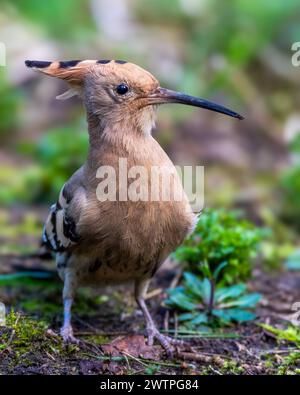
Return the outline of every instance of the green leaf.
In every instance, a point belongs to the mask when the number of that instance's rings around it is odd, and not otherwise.
[[[181,294],[185,292],[185,288],[183,286],[179,286],[177,287],[168,289],[167,292],[170,295],[174,295]]]
[[[211,271],[208,263],[206,262],[200,262],[199,266],[199,270],[202,274],[205,277],[210,278],[211,276]]]
[[[197,276],[193,274],[188,272],[184,272],[183,276],[184,278],[184,284],[187,290],[196,296],[197,296],[201,298],[201,301],[205,299],[203,282]]]
[[[193,303],[192,299],[187,296],[183,293],[182,292],[178,292],[176,293],[172,292],[170,296],[165,302],[168,306],[172,307],[176,307],[182,310],[192,311],[196,309],[197,309],[198,305],[194,303]]]
[[[250,294],[244,295],[237,299],[232,301],[233,302],[224,303],[222,306],[225,308],[238,306],[239,307],[251,308],[255,307],[258,302],[261,298],[261,294],[257,293],[254,293]]]
[[[213,278],[216,280],[217,280],[219,275],[223,268],[225,268],[228,264],[228,262],[224,261],[226,262],[221,263],[215,270],[213,274]]]
[[[208,322],[208,317],[206,313],[197,313],[196,317],[191,320],[190,323],[190,324],[195,325],[203,324]]]
[[[210,301],[211,289],[211,281],[210,283],[209,279],[205,278],[202,283],[203,285],[203,299],[206,305],[208,305]]]
[[[183,313],[179,315],[178,318],[179,322],[188,321],[192,320],[195,316],[195,313]]]
[[[228,311],[229,310],[221,310],[213,309],[212,312],[213,316],[217,317],[218,318],[225,323],[230,323],[231,319],[231,317]]]
[[[236,309],[232,308],[234,309],[218,310],[213,310],[213,315],[216,316],[226,322],[234,321],[239,322],[243,322],[250,321],[256,318],[256,315],[252,312],[246,310],[240,309]]]
[[[246,285],[244,284],[237,284],[229,287],[219,288],[216,290],[215,297],[217,303],[219,303],[229,298],[235,298],[239,296],[244,293],[246,289]]]

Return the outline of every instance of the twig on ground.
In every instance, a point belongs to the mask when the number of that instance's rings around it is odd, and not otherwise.
[[[56,361],[55,357],[46,350],[45,351],[46,354],[51,360]]]
[[[223,357],[222,357],[218,355],[210,356],[202,354],[198,354],[186,352],[178,352],[177,356],[185,360],[189,360],[194,361],[206,363],[213,363],[221,367],[223,366],[225,361],[224,361]]]
[[[178,336],[178,316],[176,312],[174,312],[174,338],[177,338]]]
[[[183,267],[180,267],[178,271],[172,280],[169,287],[171,289],[176,288],[182,276],[183,271],[184,271]]]
[[[222,373],[220,372],[212,366],[210,365],[209,364],[209,369],[218,375],[222,375]]]
[[[148,364],[144,362],[140,359],[135,357],[130,354],[125,352],[126,351],[122,351],[122,354],[126,357],[124,358],[128,357],[141,364],[147,367],[148,367]]]
[[[163,289],[162,288],[159,288],[155,289],[148,293],[147,294],[145,297],[145,300],[148,300],[155,297],[159,295],[163,292]]]
[[[184,269],[180,267],[176,274],[173,278],[170,284],[169,289],[171,289],[175,288],[178,284],[182,276],[183,270]],[[169,331],[169,324],[170,312],[171,311],[167,310],[164,317],[164,331],[167,332]],[[177,316],[175,316],[175,327],[177,324],[177,330],[178,328],[178,319],[176,322]],[[176,330],[174,337],[177,337],[177,332]]]
[[[167,310],[164,317],[164,329],[167,333],[169,330],[169,316],[170,314],[169,310]]]
[[[131,367],[128,359],[126,355],[124,354],[125,359],[127,366],[128,369],[131,370]]]
[[[290,348],[286,349],[273,349],[260,352],[259,356],[263,355],[272,354],[282,354],[296,352],[300,352],[299,348]]]

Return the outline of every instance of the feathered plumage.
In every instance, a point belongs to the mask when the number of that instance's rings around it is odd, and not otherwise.
[[[69,83],[71,89],[58,98],[67,99],[75,94],[81,97],[86,108],[90,141],[89,151],[87,161],[66,183],[62,188],[57,202],[52,206],[44,227],[43,241],[56,255],[56,261],[59,274],[64,282],[64,324],[61,333],[65,340],[74,340],[71,324],[71,308],[76,288],[81,285],[94,285],[134,281],[136,299],[145,316],[150,345],[156,337],[170,355],[172,340],[163,335],[158,331],[144,302],[144,296],[151,278],[170,253],[179,245],[193,228],[196,218],[192,211],[174,166],[164,151],[151,135],[151,131],[155,123],[156,107],[160,103],[175,102],[211,109],[241,119],[239,114],[213,103],[159,87],[158,81],[148,72],[133,64],[118,60],[114,61],[104,60],[75,60],[58,62],[26,61],[26,65],[48,75],[64,79]],[[150,199],[125,200],[120,197],[132,187],[130,177],[126,179],[125,185],[121,186],[121,170],[120,159],[126,159],[128,170],[140,165],[149,176],[139,186],[144,190],[152,189],[153,183],[150,173],[153,167],[160,167],[161,176],[171,179],[171,196],[169,200],[162,199],[163,186],[159,187],[158,194],[159,198],[154,201]],[[104,166],[113,169],[116,175],[116,199],[102,201],[97,194],[99,182],[99,170]],[[176,200],[172,196],[178,196],[178,192],[182,199]]]

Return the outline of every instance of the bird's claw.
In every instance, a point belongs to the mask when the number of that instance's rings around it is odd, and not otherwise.
[[[73,330],[71,326],[65,326],[67,327],[62,327],[60,333],[65,343],[69,343],[78,345],[80,344],[80,340],[73,336]]]
[[[172,338],[168,336],[161,334],[157,328],[153,327],[148,327],[147,330],[148,340],[148,344],[149,346],[153,346],[154,340],[155,339],[159,342],[166,352],[168,357],[169,358],[173,358],[174,352],[174,347],[171,346],[180,346],[184,345],[184,341]]]

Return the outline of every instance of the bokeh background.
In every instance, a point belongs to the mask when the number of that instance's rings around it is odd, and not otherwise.
[[[25,68],[24,59],[55,60],[84,59],[125,59],[148,69],[160,80],[162,85],[219,102],[245,115],[246,121],[240,122],[217,114],[178,105],[163,106],[159,111],[159,120],[155,136],[176,164],[197,164],[205,166],[205,202],[207,206],[244,209],[247,217],[259,225],[270,229],[270,237],[263,244],[264,261],[270,268],[281,267],[288,257],[293,256],[292,265],[297,266],[300,260],[297,248],[299,243],[300,215],[300,130],[300,69],[291,65],[292,43],[300,40],[300,9],[298,0],[234,0],[227,2],[220,0],[86,0],[16,1],[0,0],[0,41],[6,44],[7,65],[0,68],[0,252],[2,257],[36,250],[38,237],[49,205],[56,200],[58,190],[65,181],[84,161],[87,148],[87,135],[84,113],[80,100],[56,101],[55,96],[63,92],[65,87],[63,82],[43,76]]]

